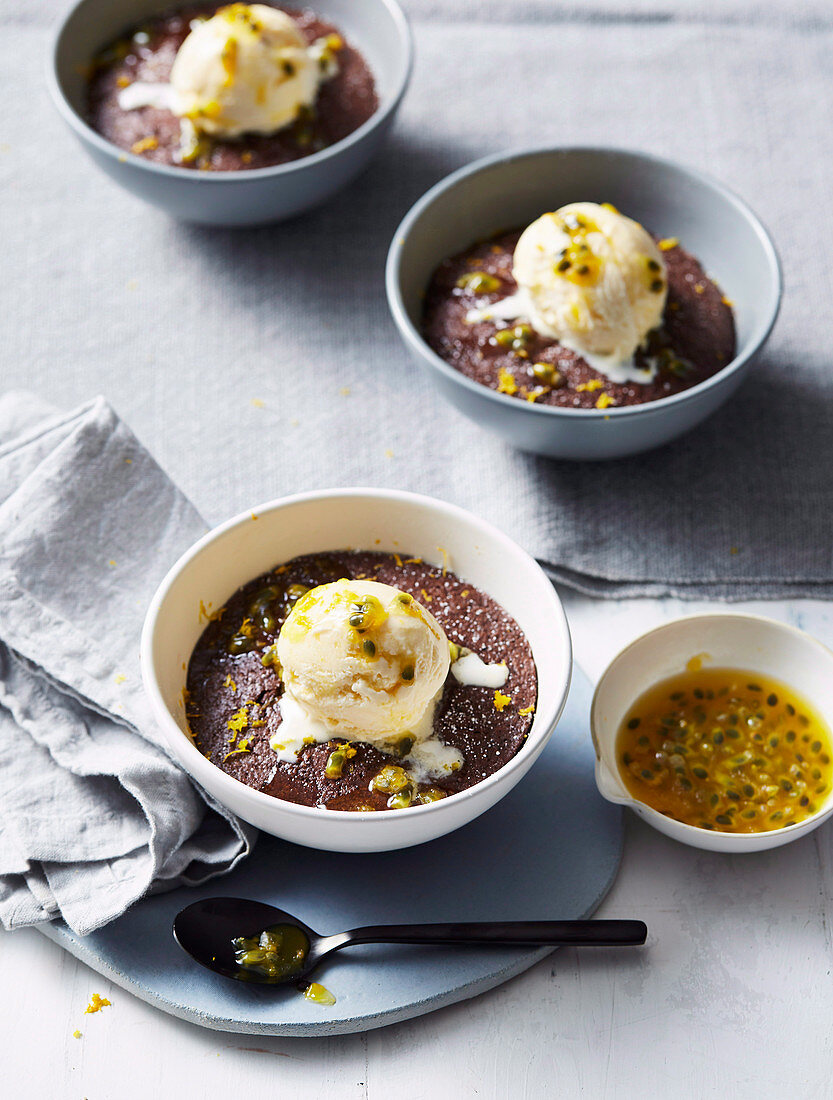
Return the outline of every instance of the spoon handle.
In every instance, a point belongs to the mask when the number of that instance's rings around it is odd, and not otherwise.
[[[567,921],[496,922],[444,924],[371,926],[352,930],[343,934],[343,942],[332,945],[331,950],[353,944],[372,943],[445,944],[538,944],[556,946],[624,946],[645,944],[647,928],[644,922],[637,920],[569,920]],[[341,940],[342,936],[333,936],[333,940]]]

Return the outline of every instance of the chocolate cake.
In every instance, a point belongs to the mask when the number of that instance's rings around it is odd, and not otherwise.
[[[667,271],[668,292],[662,327],[649,334],[647,347],[636,352],[635,363],[642,368],[653,357],[660,367],[651,383],[615,383],[593,368],[580,354],[538,333],[523,322],[466,321],[468,311],[512,295],[518,287],[512,275],[513,255],[521,229],[496,235],[443,262],[433,275],[426,296],[423,320],[423,336],[435,352],[467,377],[492,389],[542,405],[589,409],[641,404],[674,394],[700,383],[726,366],[735,355],[735,329],[731,305],[697,260],[674,240],[659,241]],[[488,278],[478,281],[479,272]]]
[[[370,783],[384,767],[405,763],[358,739],[350,743],[356,754],[346,759],[340,776],[331,779],[326,773],[328,761],[343,741],[305,745],[295,763],[279,760],[269,743],[282,722],[278,704],[284,687],[271,656],[278,634],[295,601],[308,589],[342,578],[378,580],[410,594],[436,617],[451,642],[474,651],[487,664],[507,663],[508,677],[500,692],[484,687],[462,686],[450,672],[434,717],[434,734],[461,751],[464,761],[458,771],[417,786],[417,800],[429,801],[464,790],[497,771],[517,753],[528,734],[537,697],[537,674],[530,647],[518,624],[494,600],[452,573],[404,555],[348,551],[299,557],[244,585],[209,622],[191,657],[187,679],[187,715],[195,745],[214,765],[255,789],[297,804],[343,810],[387,810],[389,797]]]
[[[94,59],[89,87],[88,120],[95,130],[115,145],[157,163],[177,167],[217,171],[248,170],[292,162],[335,144],[363,125],[377,110],[378,102],[373,75],[359,50],[344,40],[336,26],[307,10],[300,11],[269,4],[293,17],[308,43],[336,34],[340,40],[337,74],[321,85],[313,109],[302,111],[294,123],[272,134],[248,134],[239,139],[204,139],[202,153],[187,164],[178,159],[180,144],[180,119],[166,108],[149,106],[123,111],[118,100],[121,89],[135,82],[163,83],[168,81],[177,51],[190,32],[191,20],[213,16],[225,4],[191,5],[132,28]]]

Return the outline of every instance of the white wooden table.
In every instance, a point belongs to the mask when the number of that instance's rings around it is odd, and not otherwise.
[[[33,930],[0,935],[0,1027],[4,1051],[0,1095],[12,1098],[115,1100],[163,1097],[201,1100],[209,1094],[249,1099],[434,1100],[445,1098],[693,1098],[833,1097],[833,992],[831,930],[833,915],[833,831],[828,825],[792,845],[754,856],[721,856],[679,846],[629,815],[621,874],[597,915],[646,919],[650,943],[643,951],[560,950],[522,976],[478,998],[402,1024],[358,1035],[317,1040],[227,1036],[170,1018],[109,983]],[[660,620],[706,609],[706,605],[668,601],[599,602],[566,594],[577,660],[594,680],[623,643]],[[833,640],[833,609],[804,600],[793,605],[763,603],[734,606],[804,625],[822,639]],[[110,997],[112,1006],[95,1015],[83,1015],[92,992]]]

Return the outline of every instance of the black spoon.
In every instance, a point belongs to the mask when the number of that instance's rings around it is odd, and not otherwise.
[[[647,933],[646,923],[636,920],[584,920],[369,926],[322,937],[292,915],[266,903],[230,897],[218,897],[195,902],[179,912],[173,923],[173,935],[180,946],[203,966],[225,977],[268,984],[296,981],[307,976],[328,955],[347,946],[372,943],[390,943],[432,945],[467,944],[493,945],[610,946],[644,945]],[[241,964],[240,957],[259,954],[256,944],[264,931],[275,930],[276,955],[265,965],[277,971],[270,974],[258,964]]]

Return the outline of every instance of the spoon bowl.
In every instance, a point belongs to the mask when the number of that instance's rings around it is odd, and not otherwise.
[[[216,897],[195,902],[179,912],[173,923],[173,934],[178,944],[202,966],[227,978],[270,985],[303,981],[328,955],[347,946],[372,943],[436,945],[465,944],[493,945],[614,946],[637,946],[646,943],[647,926],[639,920],[592,920],[454,923],[450,924],[368,926],[326,936],[319,935],[293,915],[264,902],[230,897]]]
[[[271,905],[253,900],[225,897],[216,897],[193,903],[179,912],[173,921],[173,935],[179,945],[198,962],[214,972],[233,979],[268,984],[300,979],[320,961],[320,953],[312,949],[323,939],[297,918]],[[265,930],[284,926],[298,930],[305,939],[303,964],[296,967],[289,966],[281,976],[269,977],[267,973],[243,967],[237,959],[240,952],[235,940],[259,938]]]

